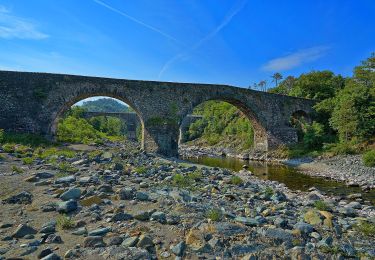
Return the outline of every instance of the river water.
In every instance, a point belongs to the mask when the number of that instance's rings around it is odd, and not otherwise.
[[[242,160],[236,158],[226,157],[220,157],[202,156],[200,157],[196,157],[182,158],[185,160],[198,164],[214,167],[226,168],[231,170],[238,171],[242,169],[244,165],[248,165],[248,169],[256,176],[261,179],[276,181],[285,184],[289,189],[294,190],[307,191],[310,187],[315,187],[328,194],[338,196],[344,196],[355,193],[362,193],[363,199],[368,201],[373,205],[375,205],[375,190],[371,190],[370,192],[364,192],[358,187],[349,187],[345,185],[345,183],[318,177],[314,177],[304,174],[293,167],[282,164]]]

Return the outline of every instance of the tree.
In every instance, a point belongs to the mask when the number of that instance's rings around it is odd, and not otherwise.
[[[279,86],[278,85],[278,81],[282,79],[284,77],[279,73],[275,73],[270,77],[272,77],[274,82],[275,82],[275,87]]]
[[[267,80],[263,80],[259,82],[258,85],[259,86],[261,91],[265,91],[267,82],[265,81]]]

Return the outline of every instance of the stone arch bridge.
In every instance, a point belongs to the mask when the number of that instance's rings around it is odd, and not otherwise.
[[[296,129],[291,126],[289,121],[291,116],[297,112],[302,112],[308,115],[312,115],[314,101],[246,89],[225,85],[182,83],[130,80],[43,73],[0,71],[0,128],[10,131],[14,131],[41,134],[51,138],[55,135],[58,119],[75,103],[86,98],[96,96],[108,96],[121,100],[131,106],[138,115],[142,126],[142,146],[146,152],[154,152],[168,156],[178,156],[178,148],[179,129],[185,117],[200,103],[210,100],[216,100],[225,101],[237,107],[251,120],[254,128],[254,151],[266,151],[277,147],[282,144],[291,144],[297,141]]]

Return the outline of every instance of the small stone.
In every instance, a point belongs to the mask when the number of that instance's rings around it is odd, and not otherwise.
[[[237,222],[241,223],[248,226],[252,226],[254,227],[260,225],[259,221],[254,218],[244,217],[236,217],[234,220]]]
[[[95,196],[91,196],[84,199],[80,200],[80,204],[83,206],[87,207],[93,205],[93,204],[97,204],[98,205],[102,203],[102,199],[100,197],[93,195]]]
[[[139,238],[139,240],[137,244],[137,247],[140,247],[146,249],[150,247],[153,247],[154,245],[154,244],[152,240],[149,236],[145,235],[141,235]]]
[[[304,217],[304,221],[312,225],[317,225],[322,223],[321,215],[316,211],[314,210],[309,210],[309,211],[305,213]]]
[[[20,224],[15,231],[12,236],[12,237],[17,238],[21,238],[27,235],[33,235],[37,233],[37,231],[33,228],[25,224]]]
[[[57,184],[68,184],[72,183],[76,181],[76,177],[72,175],[69,175],[69,176],[58,178],[60,179],[56,179],[54,183]]]
[[[108,242],[108,245],[120,245],[123,241],[123,239],[119,236],[113,236],[115,237],[111,237]]]
[[[56,230],[56,221],[53,220],[53,221],[48,222],[44,224],[43,225],[39,231],[39,233],[50,234],[50,233],[54,233]]]
[[[130,214],[128,214],[123,212],[120,212],[116,213],[116,214],[112,216],[111,221],[115,222],[120,221],[125,221],[133,219],[133,216]]]
[[[50,248],[45,248],[47,249],[43,249],[38,255],[39,260],[40,259],[53,253],[52,249]]]
[[[49,244],[53,243],[60,244],[63,242],[61,237],[58,235],[54,234],[50,234],[50,236],[49,234],[45,241],[45,243]]]
[[[57,207],[57,211],[60,213],[68,213],[73,211],[77,209],[78,208],[78,204],[77,201],[73,200],[69,200],[67,201],[58,203]]]
[[[19,193],[4,200],[5,203],[14,204],[31,204],[32,202],[33,195],[26,191],[23,191]]]
[[[186,246],[186,243],[183,241],[181,242],[176,245],[172,247],[171,248],[172,252],[177,256],[183,256]]]
[[[301,222],[294,224],[294,228],[298,230],[303,233],[307,234],[311,234],[309,233],[313,232],[314,228],[312,225],[305,223]]]
[[[57,253],[53,253],[49,255],[48,255],[41,259],[42,260],[61,260],[61,257],[56,254]]]
[[[146,211],[139,211],[138,213],[134,215],[134,218],[141,221],[148,221],[150,218],[150,213]]]
[[[72,188],[68,190],[60,195],[60,199],[66,201],[73,199],[71,200],[76,200],[80,198],[81,194],[81,190],[78,188]]]
[[[163,224],[167,223],[166,216],[167,215],[163,212],[155,211],[157,212],[155,212],[152,214],[150,219],[153,220],[157,221],[162,224]]]
[[[149,199],[149,195],[147,193],[141,192],[137,192],[136,195],[136,199],[140,201],[148,201]]]
[[[102,228],[91,231],[88,234],[88,236],[104,236],[109,232],[111,231],[111,228],[105,227],[106,228]]]
[[[119,196],[121,200],[130,200],[134,198],[135,194],[135,190],[131,188],[124,188],[119,191]]]
[[[71,233],[74,235],[86,235],[87,233],[87,231],[86,227],[82,227],[80,228],[79,228]]]
[[[121,244],[122,246],[127,247],[133,247],[138,243],[139,239],[137,236],[133,236],[135,237],[131,237],[124,240]]]
[[[85,238],[83,243],[83,247],[87,248],[88,247],[96,248],[101,247],[105,247],[106,245],[103,240],[103,237],[101,236],[89,236]]]

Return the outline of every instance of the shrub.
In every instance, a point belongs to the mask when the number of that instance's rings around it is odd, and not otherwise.
[[[318,149],[322,147],[323,142],[324,130],[324,126],[321,124],[314,121],[311,125],[306,125],[306,131],[303,137],[303,141],[307,149]]]
[[[327,204],[327,203],[322,200],[319,200],[314,202],[314,207],[319,210],[324,211],[329,211],[330,209],[330,208]]]
[[[176,174],[172,177],[172,181],[173,185],[174,185],[180,188],[186,188],[192,185],[192,180],[186,176],[184,176],[181,174]]]
[[[43,145],[47,146],[52,144],[53,143],[42,136],[34,134],[20,133],[15,133],[3,132],[3,138],[2,142],[0,139],[0,142],[7,143],[22,144],[22,145],[35,147]]]
[[[375,224],[370,222],[365,221],[361,221],[356,225],[356,229],[364,235],[367,236],[375,236]]]
[[[57,226],[61,229],[70,229],[74,227],[75,225],[73,220],[69,217],[65,215],[59,215],[56,221],[57,222]]]
[[[26,157],[22,159],[22,162],[27,165],[29,165],[33,163],[34,162],[34,158],[30,157]]]
[[[188,173],[188,178],[190,178],[190,179],[195,181],[198,180],[202,178],[202,172],[199,170],[195,170],[195,171]]]
[[[375,165],[375,150],[371,150],[363,154],[362,158],[364,165],[370,167],[374,167]]]
[[[232,176],[230,180],[230,183],[234,185],[240,185],[244,182],[243,181],[239,176]]]
[[[222,218],[222,213],[220,209],[210,209],[210,210],[206,212],[206,217],[209,219],[213,221],[220,221]]]
[[[15,150],[15,145],[13,144],[7,143],[3,145],[2,148],[5,152],[9,153],[13,153]]]
[[[14,165],[11,167],[12,171],[12,172],[20,174],[21,174],[25,171],[23,169]]]
[[[135,172],[138,174],[143,174],[147,173],[147,168],[145,166],[142,166],[135,168]]]

